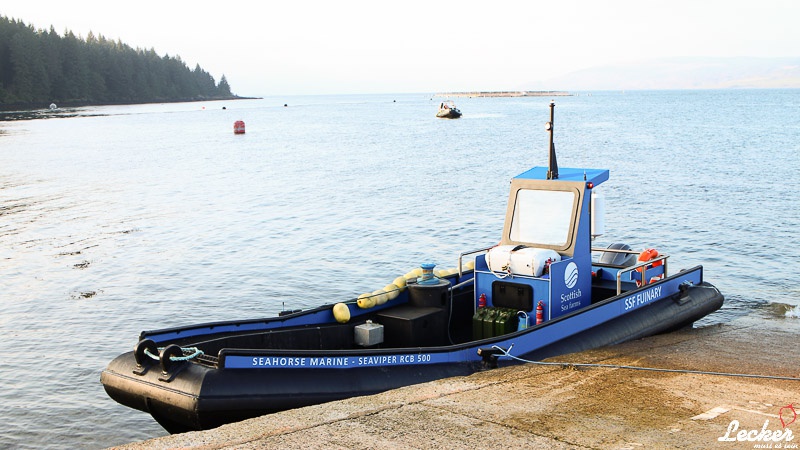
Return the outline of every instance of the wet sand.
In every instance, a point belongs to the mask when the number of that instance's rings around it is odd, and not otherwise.
[[[348,449],[433,449],[587,448],[610,449],[676,448],[797,448],[800,443],[800,420],[796,421],[795,411],[800,412],[800,319],[776,317],[744,317],[728,323],[702,328],[687,329],[605,348],[548,359],[572,364],[543,365],[531,364],[505,368],[398,389],[390,392],[293,410],[231,424],[212,430],[174,435],[118,447],[129,449],[198,448],[207,449],[305,448]],[[647,371],[624,368],[582,367],[578,363],[670,369],[675,371]],[[681,370],[726,373],[722,374],[690,373]],[[736,436],[751,436],[753,440],[738,441]]]

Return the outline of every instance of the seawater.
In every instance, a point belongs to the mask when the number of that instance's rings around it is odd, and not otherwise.
[[[547,164],[549,97],[455,99],[464,116],[456,121],[434,118],[439,99],[429,94],[275,97],[256,100],[80,108],[35,114],[5,114],[0,125],[0,381],[0,448],[101,448],[166,434],[148,415],[119,405],[105,395],[98,376],[109,360],[133,347],[141,331],[201,322],[274,316],[281,311],[349,299],[382,287],[423,262],[435,262],[439,268],[455,268],[459,253],[493,245],[500,237],[510,178],[533,166]],[[800,215],[795,185],[800,179],[800,90],[722,90],[718,91],[596,92],[556,98],[555,139],[560,167],[610,168],[611,179],[600,187],[606,196],[606,233],[594,246],[623,242],[635,248],[653,247],[669,255],[671,271],[703,264],[705,277],[725,293],[726,306],[695,326],[727,322],[747,314],[761,320],[781,320],[796,328],[800,291],[796,278]],[[245,135],[232,134],[235,120],[246,122]]]

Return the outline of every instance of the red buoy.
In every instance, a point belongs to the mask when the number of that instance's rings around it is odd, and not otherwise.
[[[234,123],[234,133],[237,134],[244,134],[245,132],[245,125],[244,121],[239,120]]]

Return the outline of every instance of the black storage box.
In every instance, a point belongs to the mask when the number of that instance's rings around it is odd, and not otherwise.
[[[496,307],[502,307],[529,312],[533,310],[533,287],[526,284],[503,281],[496,281],[492,283],[492,305]]]
[[[446,345],[447,337],[446,310],[438,307],[399,306],[377,314],[375,321],[384,325],[384,347],[416,347]]]

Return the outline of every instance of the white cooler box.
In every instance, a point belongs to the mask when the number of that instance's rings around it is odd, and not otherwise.
[[[555,250],[529,247],[522,247],[518,245],[499,245],[489,250],[486,256],[486,261],[489,268],[492,272],[511,273],[517,275],[522,275],[538,277],[541,276],[548,260],[551,262],[556,262],[561,260],[561,256]]]

